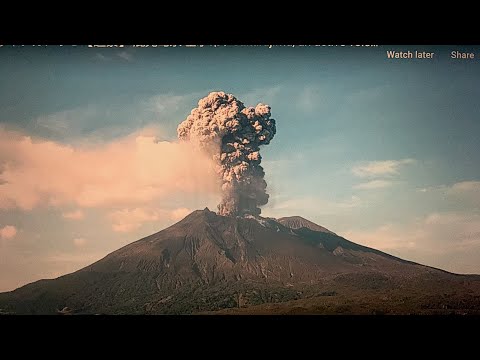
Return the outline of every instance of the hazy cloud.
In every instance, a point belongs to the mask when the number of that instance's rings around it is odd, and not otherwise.
[[[82,210],[78,209],[77,210],[69,212],[62,213],[62,216],[67,219],[76,220],[80,220],[84,218],[84,214]]]
[[[166,216],[166,212],[156,210],[140,208],[133,209],[124,209],[115,211],[109,214],[109,218],[111,219],[112,223],[112,229],[117,232],[129,232],[134,230],[138,228],[145,222],[156,221],[162,218],[162,216]]]
[[[194,97],[191,95],[177,95],[169,93],[170,94],[160,94],[150,97],[142,103],[146,110],[150,111],[155,114],[163,114],[176,111],[180,109],[182,105],[186,105],[185,103]]]
[[[363,205],[362,201],[359,197],[354,195],[349,198],[336,201],[310,197],[300,197],[287,199],[283,200],[277,197],[272,197],[271,201],[272,205],[267,205],[264,209],[266,214],[277,217],[286,216],[290,216],[293,214],[298,214],[313,213],[319,215],[332,215],[341,213],[359,207]]]
[[[245,106],[251,106],[255,107],[259,103],[272,103],[282,89],[282,86],[276,84],[276,86],[260,88],[255,88],[248,92],[243,94],[239,94],[238,98],[241,99]]]
[[[134,208],[132,209],[122,209],[111,212],[108,216],[112,223],[112,229],[117,232],[130,232],[135,230],[147,222],[153,222],[163,220],[172,220],[176,221],[180,220],[190,213],[192,211],[184,207],[172,210],[145,208]]]
[[[35,117],[29,120],[28,131],[46,137],[64,142],[69,141],[87,140],[91,137],[97,137],[101,140],[123,136],[146,126],[157,126],[161,122],[165,131],[170,131],[177,126],[188,109],[194,106],[199,97],[204,95],[205,91],[185,94],[161,93],[146,97],[129,99],[120,95],[112,100],[111,104],[101,104],[91,103],[60,111]]]
[[[82,247],[86,245],[87,244],[87,240],[84,238],[75,238],[73,241],[74,245],[77,247]]]
[[[447,189],[447,195],[461,202],[465,207],[465,204],[470,204],[479,211],[480,205],[480,181],[464,181],[453,184],[450,188]]]
[[[365,190],[374,189],[384,188],[392,186],[394,182],[386,180],[374,180],[366,182],[365,182],[354,186],[355,189]]]
[[[327,94],[325,89],[317,85],[308,85],[302,90],[298,96],[297,104],[302,110],[309,111],[318,110],[316,109],[324,107],[327,105],[325,99]]]
[[[461,191],[480,191],[480,181],[464,181],[462,182],[455,183],[452,187],[452,190]]]
[[[92,105],[86,105],[88,106],[79,107],[40,116],[32,120],[37,131],[39,130],[53,136],[62,137],[69,135],[80,133],[82,127],[87,122],[92,122],[102,114],[105,110],[100,109]]]
[[[7,225],[2,228],[0,228],[0,238],[3,239],[11,239],[15,237],[17,233],[17,230],[15,226],[9,225]]]
[[[170,215],[171,219],[177,221],[182,219],[192,212],[192,210],[187,208],[179,208],[174,210],[173,210]]]
[[[108,251],[94,252],[83,252],[68,253],[54,252],[48,255],[40,256],[36,253],[25,252],[24,250],[20,250],[10,249],[6,254],[0,251],[0,273],[9,275],[7,276],[0,276],[0,292],[12,290],[28,283],[42,279],[52,279],[62,275],[76,271],[98,260],[107,255]]]
[[[353,174],[359,177],[375,177],[390,176],[397,175],[401,166],[414,163],[416,161],[413,159],[403,159],[401,160],[396,160],[376,161],[368,162],[354,166],[352,169]]]
[[[117,56],[122,59],[129,62],[133,61],[133,55],[130,53],[126,51],[122,51],[118,53]]]
[[[341,235],[354,242],[391,253],[402,258],[412,260],[451,271],[468,273],[475,272],[480,273],[480,215],[454,212],[435,212],[405,224],[385,224],[377,228],[366,230],[351,230],[340,233]],[[468,257],[472,261],[465,261]]]
[[[111,60],[110,57],[108,57],[100,53],[96,53],[94,57],[94,58],[102,61],[106,61]]]
[[[463,181],[455,183],[451,185],[442,185],[420,188],[416,190],[421,193],[430,194],[437,194],[450,199],[462,202],[462,204],[470,203],[477,207],[480,206],[480,181],[472,180],[467,181]]]
[[[373,229],[357,231],[351,230],[342,232],[341,235],[350,240],[357,243],[373,248],[384,251],[389,251],[407,248],[413,248],[417,246],[418,234],[414,232],[402,228],[394,224],[385,224]]]

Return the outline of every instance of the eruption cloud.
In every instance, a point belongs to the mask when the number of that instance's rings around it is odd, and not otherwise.
[[[218,214],[226,216],[239,216],[250,215],[257,216],[261,214],[260,206],[267,204],[269,196],[266,191],[267,184],[264,178],[265,173],[261,165],[260,145],[268,145],[276,133],[275,120],[270,118],[270,106],[260,103],[255,107],[245,107],[243,103],[230,94],[222,92],[213,92],[198,101],[198,107],[193,109],[188,117],[178,126],[177,131],[179,139],[189,141],[211,155],[216,164],[216,170],[221,180],[222,186],[222,199],[218,207]]]

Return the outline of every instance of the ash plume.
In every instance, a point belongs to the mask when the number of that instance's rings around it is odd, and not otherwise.
[[[222,92],[213,92],[198,101],[198,107],[193,109],[188,117],[178,126],[177,131],[179,139],[192,142],[201,149],[208,152],[216,163],[216,170],[221,180],[222,186],[222,199],[218,207],[218,214],[226,216],[241,216],[249,214],[255,216],[261,215],[260,206],[267,204],[269,196],[266,191],[267,184],[264,178],[265,173],[261,165],[260,145],[268,145],[276,133],[275,120],[270,118],[270,106],[260,103],[255,107],[245,107],[243,103],[230,94]]]

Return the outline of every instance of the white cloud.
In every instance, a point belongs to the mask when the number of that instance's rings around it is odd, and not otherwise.
[[[394,184],[392,181],[384,180],[374,180],[363,183],[359,184],[354,186],[355,189],[365,190],[376,189],[384,188],[392,186]]]
[[[82,210],[78,209],[77,210],[63,213],[62,216],[67,219],[76,220],[80,220],[84,218],[84,214]]]
[[[11,239],[15,237],[17,233],[17,230],[15,226],[9,225],[7,225],[2,228],[0,228],[0,238],[3,239]]]
[[[404,165],[415,163],[415,159],[403,159],[401,160],[397,160],[375,161],[369,162],[357,165],[352,168],[352,173],[359,177],[372,177],[391,176],[399,174],[399,168]]]
[[[84,238],[75,238],[73,241],[74,245],[77,247],[82,247],[86,245],[87,244],[87,240]]]

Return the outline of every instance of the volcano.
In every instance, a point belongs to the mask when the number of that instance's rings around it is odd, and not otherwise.
[[[480,276],[454,274],[398,258],[377,250],[356,244],[319,225],[298,216],[276,219],[249,216],[241,217],[221,216],[207,209],[195,211],[177,223],[159,232],[125,246],[91,265],[73,273],[51,280],[41,280],[0,295],[0,312],[14,314],[188,314],[203,313],[294,314],[298,313],[317,314],[441,314],[445,313],[480,314]]]

